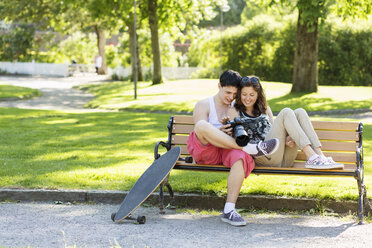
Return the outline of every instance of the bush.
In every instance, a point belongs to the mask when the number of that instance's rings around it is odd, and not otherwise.
[[[27,62],[32,60],[30,52],[34,45],[34,40],[35,28],[31,25],[19,25],[15,26],[7,32],[0,35],[0,61],[12,61]]]
[[[278,22],[269,16],[257,16],[244,27],[235,27],[224,31],[222,41],[222,70],[229,69],[237,70],[243,75],[255,74],[266,80],[288,82],[292,82],[293,61],[295,49],[297,20],[293,17]],[[334,18],[319,26],[319,52],[318,56],[319,76],[319,84],[326,85],[339,85],[372,86],[372,49],[372,19],[363,25],[350,23],[345,23]],[[220,58],[220,34],[216,32],[196,44],[192,44],[188,56],[193,65],[197,65],[207,69],[200,71],[197,75],[210,77],[214,71],[218,71]]]
[[[354,25],[349,25],[345,24],[340,26],[328,24],[321,31],[319,41],[319,80],[320,84],[329,85],[347,85],[372,86],[372,71],[371,67],[372,63],[372,32],[371,25],[367,26],[367,28],[361,28]]]
[[[231,69],[238,71],[243,75],[248,75],[252,74],[261,75],[267,75],[270,71],[273,56],[277,42],[277,31],[280,25],[269,18],[263,18],[259,16],[251,22],[247,26],[243,27],[242,26],[228,29],[224,31],[222,35],[218,32],[212,33],[209,39],[199,42],[198,47],[191,47],[188,57],[192,59],[192,64],[196,64],[196,59],[199,59],[199,66],[212,69],[211,71],[218,70],[221,62],[222,70]],[[222,58],[220,54],[221,37],[222,39]]]
[[[294,55],[296,46],[296,24],[292,21],[286,24],[283,29],[279,34],[278,41],[279,39],[279,45],[275,51],[274,56],[272,60],[272,66],[270,72],[266,76],[266,80],[275,81],[285,82],[289,83],[292,82],[293,66]]]
[[[202,68],[197,71],[191,74],[191,78],[195,79],[200,78],[219,78],[219,71],[217,69],[209,68]]]

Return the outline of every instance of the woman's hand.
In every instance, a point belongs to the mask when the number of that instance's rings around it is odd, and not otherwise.
[[[294,148],[295,147],[295,143],[293,139],[289,136],[287,136],[286,139],[286,146],[291,147],[289,148]]]

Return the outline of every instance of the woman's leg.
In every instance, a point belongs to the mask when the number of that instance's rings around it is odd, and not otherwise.
[[[283,167],[291,167],[293,164],[297,156],[299,148],[297,145],[292,146],[294,147],[290,147],[286,146],[285,149],[283,157],[282,166]]]
[[[317,135],[313,127],[310,119],[307,113],[304,109],[300,108],[294,110],[295,116],[296,114],[296,120],[297,118],[299,124],[306,135],[310,141],[312,147],[315,151],[316,153],[321,152],[321,144]],[[322,153],[318,155],[323,155]]]
[[[331,157],[326,158],[321,149],[321,144],[317,135],[313,127],[310,119],[307,113],[304,109],[301,108],[294,110],[297,119],[301,127],[309,139],[311,143],[312,149],[305,149],[308,151],[303,150],[306,155],[308,160],[307,163],[312,164],[312,160],[321,161],[315,167],[307,166],[309,168],[326,169],[343,168],[343,164],[334,162]],[[309,155],[315,152],[317,157]]]
[[[275,119],[273,124],[268,134],[265,139],[266,140],[276,138],[279,140],[279,146],[276,152],[266,157],[255,158],[256,165],[260,166],[266,166],[279,167],[283,165],[287,167],[290,165],[283,164],[283,160],[286,156],[286,152],[287,148],[285,144],[288,133],[286,129],[285,121],[287,118],[288,112],[292,112],[292,116],[293,122],[298,120],[295,120],[295,116],[292,110],[288,108],[285,108],[279,113]],[[291,165],[294,160],[291,162],[287,160]],[[294,154],[294,159],[297,154],[297,150],[295,156]]]

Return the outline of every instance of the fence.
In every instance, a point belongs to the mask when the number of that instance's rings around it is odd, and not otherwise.
[[[201,68],[195,67],[162,67],[162,76],[167,79],[186,79],[191,78],[192,73],[193,73],[200,69]],[[131,74],[131,68],[129,67],[123,68],[123,67],[119,65],[119,66],[113,69],[109,70],[109,74],[112,75],[114,74],[120,78],[126,78],[130,76]],[[153,69],[148,67],[144,67],[142,68],[143,74],[149,73],[147,72]]]
[[[57,64],[28,62],[0,62],[0,70],[9,74],[35,75],[50,76],[58,76],[63,77],[72,76],[79,73],[94,73],[94,65],[74,64]],[[186,79],[191,78],[191,74],[195,72],[201,68],[195,67],[162,67],[162,76],[167,79]],[[120,78],[126,78],[130,76],[131,72],[131,68],[129,67],[123,68],[121,65],[113,69],[109,68],[108,73],[110,76],[116,74]],[[147,67],[143,67],[143,73],[146,74],[151,68]]]
[[[12,74],[36,75],[55,76],[65,77],[69,76],[69,65],[67,64],[54,64],[46,63],[24,62],[0,62],[0,70],[7,73]]]

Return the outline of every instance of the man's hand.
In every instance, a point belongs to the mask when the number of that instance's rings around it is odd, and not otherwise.
[[[294,148],[295,144],[294,140],[289,136],[287,136],[286,139],[286,146],[291,147],[289,148]]]
[[[231,125],[232,124],[227,124],[225,123],[231,119],[228,117],[224,117],[219,121],[223,124],[221,128],[220,129],[220,130],[229,135],[232,135],[232,130],[233,132]]]

